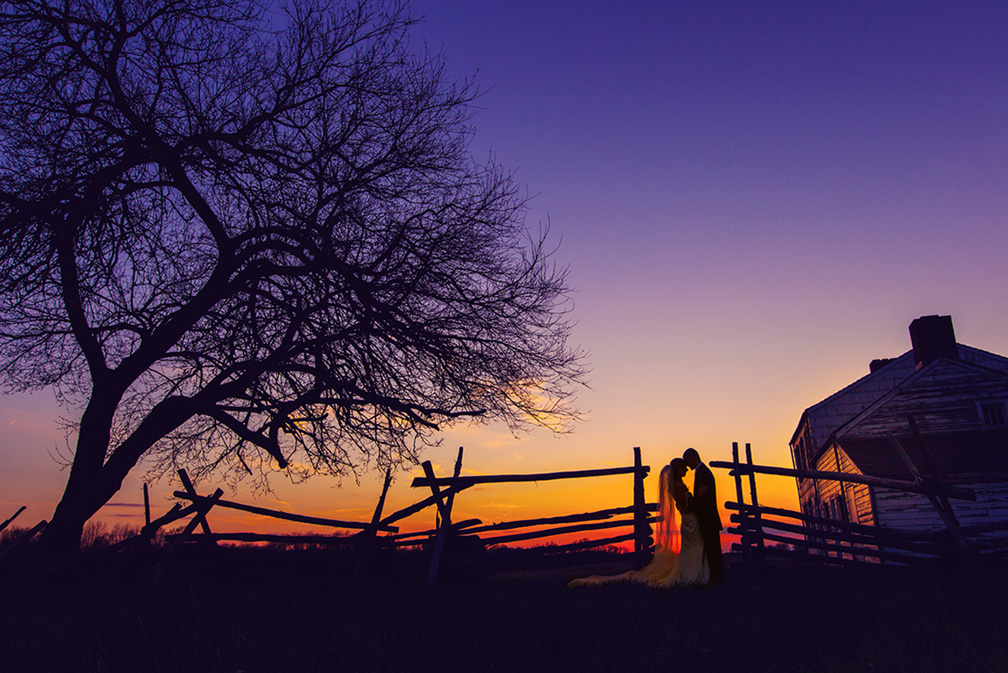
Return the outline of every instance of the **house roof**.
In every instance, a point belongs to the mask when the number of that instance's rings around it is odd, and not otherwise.
[[[791,439],[793,444],[803,423],[807,422],[812,443],[817,449],[821,448],[837,428],[858,414],[887,392],[914,373],[916,367],[912,349],[893,359],[881,368],[862,377],[816,404],[806,409]]]
[[[1008,400],[1008,373],[965,361],[939,357],[920,369],[835,431],[815,454],[816,458],[835,444],[843,449],[862,473],[878,476],[907,478],[910,474],[888,437],[893,436],[907,452],[922,474],[929,474],[933,462],[942,475],[981,472],[1008,472],[1008,428],[981,428],[976,403],[981,400]],[[919,436],[913,432],[909,418],[913,417]]]
[[[816,455],[822,451],[830,437],[902,383],[917,374],[914,353],[910,350],[886,363],[883,367],[862,377],[844,388],[805,410],[791,439],[793,444],[803,423],[807,424]],[[981,366],[991,370],[1008,373],[1008,358],[962,344],[956,344],[960,361]]]
[[[834,431],[834,435],[839,438],[850,436],[884,436],[888,434],[902,434],[909,431],[908,415],[913,415],[922,432],[930,434],[962,429],[962,418],[974,419],[973,424],[979,423],[975,403],[982,399],[1008,399],[1008,373],[995,370],[968,362],[939,357],[913,374],[856,416]]]

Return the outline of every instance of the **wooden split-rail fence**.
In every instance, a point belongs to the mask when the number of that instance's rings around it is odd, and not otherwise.
[[[168,543],[151,578],[157,582],[185,543],[215,545],[220,541],[331,545],[355,548],[358,552],[357,575],[377,549],[421,547],[429,553],[427,583],[434,584],[446,548],[465,538],[482,548],[534,540],[546,542],[553,538],[592,531],[607,531],[606,536],[551,546],[551,551],[562,552],[634,541],[634,566],[644,566],[652,556],[652,531],[657,505],[645,500],[644,481],[651,468],[642,464],[640,448],[633,448],[634,465],[622,467],[530,474],[492,475],[461,475],[463,448],[459,449],[452,476],[436,476],[430,461],[422,464],[424,475],[413,480],[410,486],[431,491],[429,496],[391,514],[383,514],[392,474],[387,471],[382,491],[370,521],[359,522],[304,515],[225,500],[221,488],[206,496],[198,493],[184,470],[178,472],[183,489],[173,493],[181,501],[160,517],[152,520],[147,485],[143,487],[145,524],[138,534],[106,549],[112,551],[151,542],[162,528],[192,517],[180,531],[167,535]],[[830,564],[896,563],[907,564],[951,558],[971,558],[982,552],[1004,555],[1008,552],[1008,528],[1003,521],[960,527],[949,499],[976,499],[972,491],[942,482],[939,475],[923,477],[895,439],[891,441],[905,463],[914,480],[899,480],[859,474],[794,469],[754,464],[749,443],[741,460],[738,442],[732,445],[732,461],[710,461],[710,467],[724,469],[734,481],[735,500],[724,502],[731,524],[725,532],[740,537],[731,550],[739,552],[750,567],[759,570],[770,555]],[[759,504],[756,481],[758,474],[865,485],[926,496],[945,525],[945,530],[925,532],[891,528]],[[454,504],[458,494],[478,485],[535,482],[633,474],[633,504],[581,513],[487,524],[478,519],[454,521]],[[331,528],[340,531],[338,535],[238,533],[213,533],[207,515],[214,508],[231,509],[287,521]],[[435,528],[413,532],[400,532],[398,522],[430,508],[436,508]],[[47,523],[43,520],[0,551],[0,560],[7,560],[23,550]],[[24,506],[0,526],[0,532],[25,510]],[[981,542],[971,537],[985,535]]]
[[[639,446],[633,449],[634,464],[622,467],[528,474],[492,475],[461,475],[463,450],[460,446],[451,477],[437,477],[429,460],[421,464],[425,475],[412,480],[411,487],[430,490],[430,495],[392,514],[384,514],[384,505],[391,481],[391,472],[387,471],[380,497],[370,521],[359,522],[304,515],[226,500],[220,487],[208,495],[198,493],[184,469],[178,472],[183,489],[173,493],[180,501],[162,516],[152,519],[146,483],[144,487],[144,525],[138,534],[108,547],[105,551],[111,552],[151,542],[163,528],[192,517],[181,530],[166,535],[168,543],[152,575],[152,583],[159,580],[183,546],[192,543],[214,546],[220,541],[329,545],[352,547],[358,550],[357,576],[366,567],[368,559],[377,549],[421,547],[430,552],[426,583],[435,583],[446,547],[461,538],[468,538],[481,548],[533,540],[547,542],[552,538],[591,531],[607,531],[606,537],[580,540],[550,547],[550,552],[562,552],[634,541],[634,564],[640,568],[649,561],[652,551],[652,531],[657,505],[646,501],[643,483],[651,468],[642,464]],[[581,513],[532,519],[486,523],[478,519],[453,521],[455,497],[469,488],[486,484],[521,483],[604,477],[633,474],[633,504]],[[207,514],[214,508],[232,509],[272,518],[341,530],[339,535],[307,535],[213,532]],[[436,509],[435,528],[416,532],[400,532],[398,522],[432,507]]]
[[[794,469],[753,464],[750,444],[745,444],[744,463],[740,458],[738,443],[733,443],[733,462],[711,461],[710,467],[726,469],[734,480],[736,500],[723,503],[733,524],[725,531],[741,538],[732,547],[733,551],[740,552],[750,568],[758,570],[764,566],[768,554],[835,565],[880,564],[892,563],[906,565],[953,559],[974,559],[981,554],[1003,555],[1008,549],[1008,524],[1002,521],[970,526],[959,525],[949,499],[976,500],[976,495],[971,490],[944,483],[938,474],[928,477],[922,475],[896,440],[891,438],[894,448],[904,461],[914,480],[901,480],[861,474]],[[759,504],[756,483],[756,474],[780,476],[865,485],[899,492],[925,495],[944,525],[944,529],[935,531],[906,530],[822,516]],[[972,537],[991,533],[1000,534],[983,540]],[[749,502],[744,501],[746,490],[749,494]]]

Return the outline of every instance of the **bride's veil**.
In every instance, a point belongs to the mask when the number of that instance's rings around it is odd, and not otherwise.
[[[569,587],[604,584],[612,582],[627,581],[641,582],[657,586],[668,586],[670,581],[674,581],[674,575],[677,565],[680,546],[680,537],[677,522],[677,515],[671,491],[672,470],[670,466],[665,466],[659,475],[658,514],[656,525],[654,554],[650,562],[641,570],[632,570],[616,575],[598,575],[570,580]]]
[[[678,554],[680,546],[680,537],[677,522],[676,509],[671,491],[671,485],[672,473],[671,466],[667,465],[662,470],[659,477],[658,518],[656,525],[656,535],[655,542],[656,550],[667,550]]]

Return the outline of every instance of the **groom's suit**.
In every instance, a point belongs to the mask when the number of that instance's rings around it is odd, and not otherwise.
[[[713,473],[702,461],[695,469],[693,494],[696,494],[704,485],[707,489],[700,495],[694,495],[693,502],[693,509],[696,514],[710,569],[710,579],[712,583],[717,582],[723,574],[723,562],[720,538],[720,532],[723,528],[718,511],[717,505],[716,486]]]

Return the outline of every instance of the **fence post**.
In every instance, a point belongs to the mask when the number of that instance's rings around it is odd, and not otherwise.
[[[366,564],[372,554],[377,543],[377,530],[381,517],[386,497],[391,481],[391,466],[386,472],[382,491],[373,514],[370,526],[360,534],[362,540],[360,547],[357,564],[353,578],[355,583],[360,579]]]
[[[149,587],[155,586],[159,581],[174,557],[198,524],[205,521],[206,515],[224,494],[223,489],[217,488],[211,496],[194,503],[195,512],[193,517],[179,535],[172,542],[165,551],[155,569],[149,582]]]
[[[752,553],[750,549],[750,545],[752,536],[750,530],[751,523],[750,520],[751,516],[745,510],[742,481],[742,465],[740,461],[738,442],[732,442],[733,468],[735,481],[737,502],[741,519],[741,545],[744,559],[748,567],[752,570]]]
[[[763,533],[761,514],[758,509],[759,505],[758,503],[755,474],[752,470],[753,463],[750,443],[745,444],[746,461],[749,468],[749,478],[751,505],[754,508],[751,520],[754,525],[755,532],[756,552],[756,565],[761,569],[765,566],[765,544]]]
[[[426,476],[430,480],[432,492],[437,499],[438,510],[441,515],[441,519],[432,553],[432,557],[427,576],[426,583],[428,587],[434,584],[437,574],[446,536],[450,533],[451,525],[451,511],[454,499],[455,492],[453,488],[442,503],[440,490],[436,484],[436,480],[430,461],[426,461],[422,465]],[[459,476],[461,468],[463,453],[463,447],[460,446],[454,468],[453,480],[449,487],[454,487]]]
[[[971,548],[962,533],[957,519],[951,506],[941,489],[937,468],[934,469],[935,478],[926,496],[937,513],[956,544],[960,553],[968,557],[971,553]],[[890,432],[887,436],[892,446],[907,467],[917,484],[923,484],[927,483],[909,456],[894,436]],[[917,439],[922,451],[926,452],[914,419],[910,416],[911,428],[917,432]],[[942,499],[936,497],[935,490],[941,495]]]
[[[0,532],[7,528],[7,526],[15,520],[22,512],[26,510],[26,506],[22,505],[12,516],[1,524],[0,525]]]
[[[31,540],[45,528],[48,522],[46,520],[42,520],[29,530],[23,533],[4,549],[0,553],[0,560],[5,560],[10,558],[14,558],[21,548],[28,544]]]
[[[197,509],[197,515],[194,520],[197,520],[205,536],[205,540],[208,546],[217,547],[217,542],[211,537],[212,533],[205,515]],[[179,469],[178,474],[185,489],[195,505],[198,495],[189,477],[184,469]]]
[[[644,490],[644,480],[646,473],[643,467],[640,447],[633,447],[634,457],[634,485],[633,489],[634,501],[634,535],[635,549],[634,564],[636,569],[642,568],[650,561],[652,532],[650,526],[647,522],[647,514]]]

